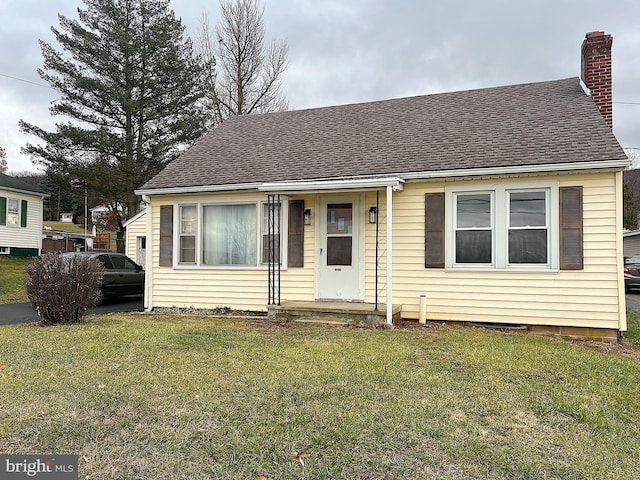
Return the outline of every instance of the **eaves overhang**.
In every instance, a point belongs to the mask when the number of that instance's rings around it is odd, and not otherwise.
[[[614,160],[608,160],[543,164],[490,167],[444,170],[432,171],[420,171],[403,173],[402,176],[406,181],[418,180],[443,179],[465,177],[479,177],[508,175],[553,173],[587,171],[618,170],[628,168],[631,164],[631,160],[627,159],[618,159]]]
[[[165,195],[243,191],[277,192],[282,193],[324,192],[348,190],[368,190],[381,189],[390,186],[396,191],[403,191],[403,184],[409,181],[432,180],[496,176],[509,176],[571,172],[581,172],[613,170],[621,170],[629,167],[632,162],[628,159],[524,165],[424,171],[404,172],[399,172],[386,176],[375,176],[343,177],[301,180],[287,180],[271,182],[260,182],[214,185],[179,186],[173,187],[143,188],[135,191],[135,195]]]
[[[42,198],[42,199],[50,197],[50,195],[45,193],[32,191],[3,186],[0,186],[0,190],[2,190],[12,192],[23,195],[29,195]]]
[[[266,192],[292,193],[341,191],[348,190],[369,190],[382,189],[388,187],[392,187],[394,191],[402,191],[405,180],[395,175],[394,177],[343,178],[335,179],[304,180],[298,181],[269,182],[263,184],[259,187],[259,191]]]

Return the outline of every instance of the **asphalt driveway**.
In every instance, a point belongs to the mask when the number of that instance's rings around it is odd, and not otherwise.
[[[26,322],[35,322],[39,321],[39,317],[35,310],[30,303],[0,305],[0,325],[12,324]],[[143,311],[143,300],[141,296],[131,296],[111,299],[107,299],[102,305],[95,307],[90,310],[89,314],[100,314],[116,312]]]
[[[637,313],[640,313],[640,291],[635,291],[632,293],[626,293],[626,308],[632,310]]]

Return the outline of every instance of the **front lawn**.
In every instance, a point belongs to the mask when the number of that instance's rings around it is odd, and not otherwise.
[[[640,478],[640,360],[530,335],[503,333],[471,328],[438,327],[383,331],[195,317],[128,315],[95,316],[89,325],[46,328],[22,325],[0,327],[0,453],[79,454],[79,478],[150,479],[340,479],[494,478],[621,479]]]
[[[27,279],[27,275],[25,269],[26,265],[31,261],[30,257],[17,257],[0,256],[0,304],[19,303],[28,301],[25,288],[25,283]]]

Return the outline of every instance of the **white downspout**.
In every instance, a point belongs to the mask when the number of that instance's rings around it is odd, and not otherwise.
[[[393,253],[392,244],[392,234],[393,236],[392,225],[393,221],[392,214],[393,201],[392,203],[393,186],[386,186],[386,224],[387,246],[387,253],[386,257],[387,261],[386,276],[387,291],[386,308],[386,320],[388,324],[393,324],[393,311],[392,268]]]
[[[152,293],[152,257],[153,259],[152,251],[154,243],[152,236],[152,205],[149,196],[143,194],[142,198],[146,205],[147,233],[146,245],[145,280],[145,292],[144,299],[146,304],[145,309],[146,312],[151,312],[153,308]]]

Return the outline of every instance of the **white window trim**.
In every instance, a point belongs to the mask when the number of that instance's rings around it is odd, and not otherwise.
[[[12,228],[21,228],[21,218],[22,211],[21,213],[22,204],[21,199],[7,197],[6,206],[5,219],[6,217],[6,226]],[[15,224],[9,222],[9,205],[11,201],[17,202],[17,221]]]
[[[173,224],[178,226],[174,235],[174,252],[176,252],[174,263],[176,263],[181,266],[198,266],[199,256],[198,257],[199,248],[200,217],[200,206],[196,203],[186,203],[182,204],[178,204],[176,209],[177,213]],[[194,234],[195,238],[195,262],[181,262],[181,243],[180,241],[183,236],[192,236],[190,235],[182,235],[182,227],[181,212],[184,207],[195,207],[196,230]]]
[[[0,255],[9,255],[10,253],[10,247],[6,247],[2,246],[1,248],[0,246]]]
[[[545,182],[510,182],[490,184],[476,184],[449,186],[445,190],[445,269],[453,271],[475,271],[492,272],[499,271],[538,272],[559,272],[559,247],[558,243],[559,235],[559,190],[557,182]],[[547,190],[548,262],[545,264],[508,264],[508,256],[509,196],[509,192],[520,191],[540,191]],[[455,257],[456,195],[466,193],[472,194],[492,192],[492,264],[455,264]]]
[[[174,228],[173,243],[174,258],[173,263],[173,269],[234,270],[268,270],[268,263],[262,263],[262,213],[263,205],[269,203],[265,197],[248,197],[240,199],[223,198],[213,201],[176,203],[174,210],[174,224],[179,227]],[[256,211],[256,240],[257,252],[256,265],[203,265],[202,260],[202,235],[204,207],[211,206],[223,206],[225,205],[255,205]],[[180,212],[182,206],[196,206],[196,237],[195,241],[196,255],[196,263],[180,263]],[[281,220],[281,253],[282,263],[280,269],[285,271],[288,266],[287,262],[288,242],[288,196],[280,194],[280,201],[282,205]]]

